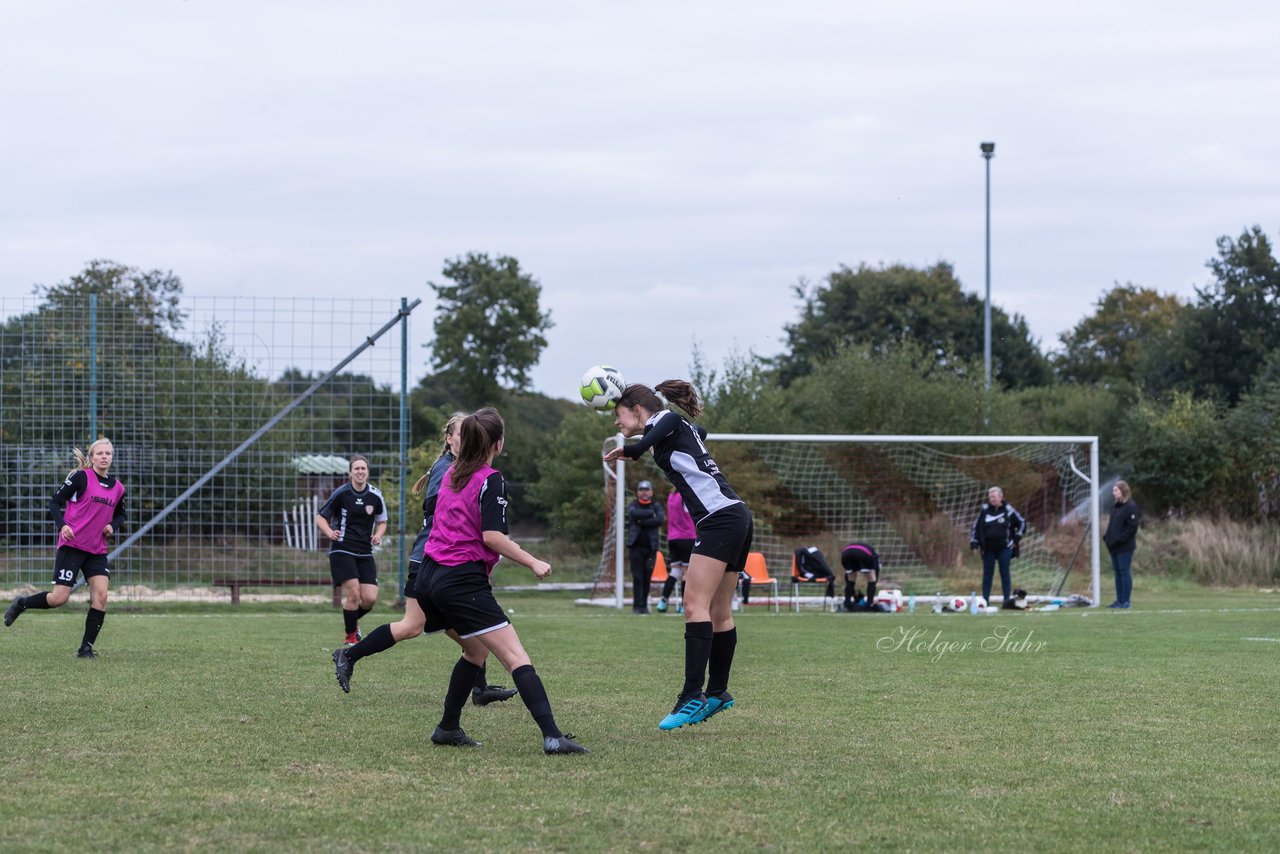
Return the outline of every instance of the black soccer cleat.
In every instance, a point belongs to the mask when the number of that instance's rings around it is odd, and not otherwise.
[[[6,627],[11,626],[18,616],[26,610],[25,597],[21,596],[17,596],[13,600],[4,613],[3,622]]]
[[[548,755],[584,754],[591,753],[588,749],[575,741],[573,734],[565,733],[558,737],[544,737],[544,753]]]
[[[333,651],[332,656],[335,666],[335,673],[337,681],[344,693],[349,693],[350,689],[350,679],[353,671],[354,665],[348,658],[346,648],[341,647]]]
[[[482,747],[482,743],[470,738],[462,729],[450,730],[445,730],[437,726],[430,737],[431,742],[436,745],[462,747]]]
[[[495,702],[502,702],[508,700],[517,694],[517,689],[508,689],[493,685],[487,685],[480,689],[472,689],[472,701],[474,705],[483,706]]]
[[[83,644],[78,650],[76,654],[78,658],[87,659],[93,659],[98,657],[97,653],[93,650],[92,645],[88,644]]]

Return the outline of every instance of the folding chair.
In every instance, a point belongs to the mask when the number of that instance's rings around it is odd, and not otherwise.
[[[765,558],[763,552],[749,552],[744,568],[752,585],[768,585],[773,589],[769,600],[775,613],[779,612],[778,582],[768,574]]]
[[[792,604],[793,611],[797,613],[800,611],[800,597],[799,592],[801,584],[824,584],[823,599],[823,611],[827,610],[829,599],[834,601],[834,591],[835,575],[827,565],[826,574],[817,574],[807,578],[801,571],[797,559],[808,549],[800,548],[793,554],[791,566],[791,582]],[[826,565],[823,557],[822,565]]]

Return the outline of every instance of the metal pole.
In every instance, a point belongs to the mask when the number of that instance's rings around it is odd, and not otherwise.
[[[615,529],[615,595],[616,607],[620,610],[624,608],[625,600],[624,578],[625,508],[626,491],[625,478],[626,457],[620,457],[615,464],[615,507],[614,511]],[[625,443],[625,436],[620,433],[616,435],[619,448]]]
[[[991,257],[990,190],[990,163],[994,153],[995,143],[982,143],[980,147],[985,161],[986,184],[985,205],[985,289],[984,312],[984,369],[985,387],[989,390],[991,385],[992,334],[991,329]]]
[[[410,475],[408,455],[408,391],[407,387],[408,365],[408,298],[401,298],[401,313],[405,320],[401,324],[401,369],[399,451],[399,495],[400,511],[399,534],[399,579],[397,600],[403,603],[404,599],[403,595],[407,574],[406,520],[408,516],[407,493],[407,479]]]
[[[1101,597],[1101,584],[1100,579],[1101,565],[1100,507],[1099,482],[1099,440],[1094,436],[1090,449],[1090,476],[1092,480],[1091,489],[1090,511],[1092,562],[1091,560],[1092,579],[1091,590],[1094,608],[1099,606]]]
[[[97,378],[97,293],[89,293],[89,300],[89,431],[87,440],[90,445],[97,440],[97,393],[98,389]]]

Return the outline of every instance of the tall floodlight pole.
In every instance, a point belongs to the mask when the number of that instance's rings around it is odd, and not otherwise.
[[[989,391],[991,384],[992,333],[991,328],[991,248],[990,199],[990,164],[995,148],[995,142],[981,142],[980,149],[986,165],[986,191],[985,266],[984,344],[984,364],[985,386]]]

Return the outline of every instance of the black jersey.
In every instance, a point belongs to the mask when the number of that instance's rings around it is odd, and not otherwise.
[[[624,455],[629,459],[637,459],[652,447],[654,459],[680,494],[695,524],[724,507],[743,503],[734,492],[710,455],[703,441],[707,432],[671,410],[664,410],[650,417],[639,442],[624,446]]]
[[[348,482],[335,489],[318,513],[328,521],[331,528],[340,536],[330,544],[329,553],[345,553],[360,556],[372,555],[372,535],[378,523],[387,521],[388,515],[382,493],[374,486],[368,485],[365,490],[358,492]]]

